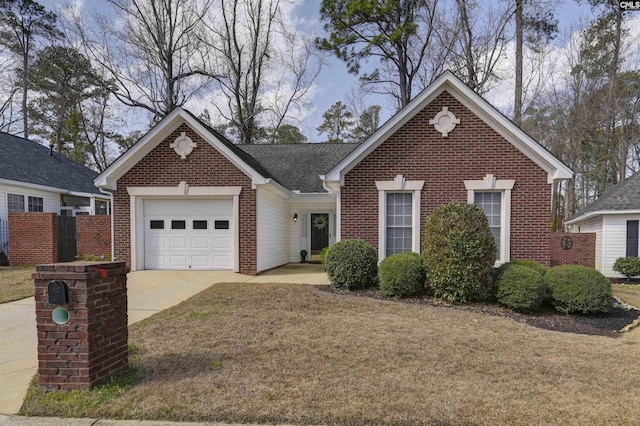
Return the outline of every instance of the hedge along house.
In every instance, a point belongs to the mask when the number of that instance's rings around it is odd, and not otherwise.
[[[448,71],[362,144],[234,145],[183,109],[175,109],[94,181],[101,189],[114,191],[115,257],[128,263],[132,269],[228,269],[251,275],[289,262],[299,262],[301,249],[313,254],[339,239],[360,238],[377,247],[380,260],[393,253],[411,250],[419,252],[425,219],[438,206],[451,201],[478,202],[487,214],[499,247],[499,262],[518,257],[549,263],[549,227],[551,207],[551,185],[554,180],[573,177],[569,169]]]

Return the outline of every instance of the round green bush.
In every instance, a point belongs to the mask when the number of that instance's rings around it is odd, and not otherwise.
[[[435,296],[451,302],[463,303],[476,300],[486,300],[491,296],[496,252],[496,246],[485,215],[482,209],[476,205],[458,202],[454,202],[442,206],[435,210],[427,219],[425,227],[425,238],[422,255],[425,261],[429,286]]]
[[[377,264],[377,255],[375,249],[369,244],[362,240],[355,239],[351,240],[343,240],[332,245],[327,251],[325,258],[325,266],[328,277],[333,287],[348,290],[355,290],[364,288],[375,285],[378,271]]]
[[[408,297],[417,295],[423,292],[426,279],[426,275],[421,256],[413,252],[406,252],[404,253],[395,254],[384,259],[379,266],[379,283],[381,293],[387,296],[402,297]]]
[[[533,260],[517,259],[509,262],[510,264],[514,264],[527,267],[536,270],[543,277],[549,269],[549,267],[539,262]]]
[[[579,265],[564,265],[550,268],[545,275],[545,280],[550,291],[551,300],[556,310],[565,313],[582,313],[587,314],[600,312],[605,313],[609,311],[611,304],[612,287],[610,281],[599,272],[591,268]]]
[[[515,263],[506,263],[499,268],[496,286],[496,298],[499,303],[511,309],[521,311],[534,311],[539,309],[546,298],[547,292],[547,287],[542,275],[534,269]]]
[[[623,257],[616,259],[613,265],[613,270],[623,275],[628,279],[632,277],[640,275],[640,257],[629,256],[631,257]]]

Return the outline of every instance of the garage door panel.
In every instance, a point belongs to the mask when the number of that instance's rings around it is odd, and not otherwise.
[[[147,254],[146,258],[145,256],[145,261],[147,269],[162,269],[166,268],[167,265],[165,263],[165,257],[156,255]]]
[[[231,264],[231,262],[230,264],[231,258],[228,256],[215,256],[214,254],[213,259],[213,264],[215,268],[230,268]]]
[[[147,250],[158,250],[165,249],[166,247],[166,238],[159,235],[149,235],[146,239],[146,244]]]
[[[234,247],[232,235],[233,223],[233,204],[231,199],[208,200],[204,199],[153,199],[144,201],[145,247],[145,269],[233,269]]]
[[[193,255],[191,256],[192,266],[194,268],[205,268],[209,266],[211,262],[210,257],[209,255]]]
[[[191,239],[191,248],[194,249],[210,249],[210,238],[206,237],[194,237],[192,238]]]
[[[231,238],[227,237],[214,237],[213,240],[213,248],[216,249],[230,249],[231,247]]]
[[[188,267],[187,262],[187,256],[185,255],[170,255],[169,258],[169,266],[172,268],[182,268],[186,269]]]
[[[169,248],[172,249],[186,249],[187,247],[187,243],[188,237],[184,236],[179,236],[181,237],[170,237],[170,241]]]

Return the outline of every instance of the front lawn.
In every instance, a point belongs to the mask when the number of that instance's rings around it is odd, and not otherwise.
[[[640,329],[615,338],[561,333],[534,328],[507,318],[443,306],[420,305],[361,297],[347,297],[304,285],[231,283],[216,285],[183,303],[130,327],[130,342],[137,348],[134,364],[142,379],[131,387],[131,374],[105,388],[61,395],[32,388],[21,413],[26,415],[103,417],[163,420],[311,424],[480,424],[635,424],[640,416],[637,391],[640,387],[640,372],[635,361],[640,355]]]
[[[0,266],[0,303],[4,303],[29,297],[34,295],[34,283],[31,275],[35,272],[35,268],[32,266]]]

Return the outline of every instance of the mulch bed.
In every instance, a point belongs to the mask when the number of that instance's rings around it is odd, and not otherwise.
[[[330,286],[316,286],[322,291],[350,297],[364,297],[410,304],[415,304],[442,307],[510,318],[516,321],[538,328],[561,332],[590,335],[597,335],[611,337],[618,337],[624,328],[640,318],[640,311],[635,309],[627,309],[612,300],[612,308],[608,314],[579,315],[569,315],[558,312],[551,306],[546,306],[539,312],[528,314],[516,312],[497,305],[478,303],[466,305],[459,305],[451,304],[429,296],[425,296],[402,299],[386,297],[376,290],[347,291],[336,289]]]

